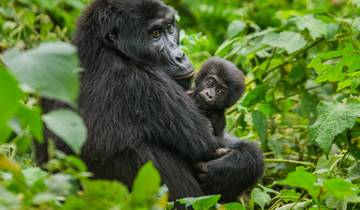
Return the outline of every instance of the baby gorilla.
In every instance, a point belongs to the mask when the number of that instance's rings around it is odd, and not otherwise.
[[[195,86],[192,94],[190,94],[193,99],[200,110],[200,112],[208,118],[210,122],[210,126],[212,127],[214,135],[220,139],[222,139],[224,135],[224,131],[226,124],[225,113],[225,109],[230,107],[236,103],[236,102],[241,96],[244,90],[244,74],[237,67],[228,61],[215,57],[205,62],[202,66],[199,73],[197,75],[195,81]]]

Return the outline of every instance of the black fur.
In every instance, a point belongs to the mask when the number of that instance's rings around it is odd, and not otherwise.
[[[170,199],[205,195],[192,167],[193,163],[199,161],[207,161],[214,158],[215,150],[221,146],[216,140],[206,124],[206,120],[198,111],[196,106],[179,85],[172,80],[170,66],[161,65],[162,51],[153,51],[147,41],[141,38],[145,33],[144,29],[151,20],[159,15],[165,15],[173,10],[157,0],[95,0],[89,7],[79,21],[74,43],[78,48],[81,65],[84,69],[81,75],[81,89],[78,103],[80,112],[88,127],[88,138],[82,150],[81,156],[88,166],[90,171],[94,173],[95,178],[114,179],[122,182],[130,187],[139,168],[146,162],[152,160],[160,172],[162,180],[170,190]],[[222,191],[231,193],[234,187],[231,183],[231,179],[217,179],[224,176],[224,172],[233,177],[244,176],[243,183],[245,188],[260,176],[254,172],[258,164],[253,162],[262,155],[251,150],[242,152],[248,148],[244,145],[239,152],[235,152],[234,159],[241,162],[214,165],[209,177],[203,182],[206,192],[211,194],[215,192],[205,183],[214,181],[214,185],[221,186]],[[47,160],[46,146],[39,146],[37,152],[37,158],[40,165]],[[53,137],[58,148],[68,153],[72,153],[58,138]],[[114,36],[118,36],[118,43],[113,44],[108,41],[113,40]],[[48,110],[58,106],[53,103],[48,103]],[[110,38],[108,33],[115,33]]]

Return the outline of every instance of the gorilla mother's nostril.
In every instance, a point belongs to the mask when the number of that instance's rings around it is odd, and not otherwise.
[[[182,58],[180,57],[176,57],[176,61],[180,63],[182,62]]]
[[[175,58],[177,62],[182,63],[183,59],[185,56],[185,55],[182,51],[179,56],[175,56],[177,57]]]

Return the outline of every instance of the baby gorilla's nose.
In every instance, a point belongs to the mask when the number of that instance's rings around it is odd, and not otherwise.
[[[206,96],[210,99],[213,99],[214,98],[212,94],[209,93],[211,92],[206,92]]]

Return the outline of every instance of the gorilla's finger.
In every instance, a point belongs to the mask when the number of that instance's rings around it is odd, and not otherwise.
[[[197,172],[208,173],[208,170],[207,163],[203,162],[198,162],[195,164],[194,165],[195,170],[199,171]]]
[[[216,150],[216,155],[217,153],[218,157],[220,157],[230,152],[231,149],[227,148],[220,148]]]
[[[192,97],[194,93],[194,90],[187,90],[186,93],[188,96]]]

